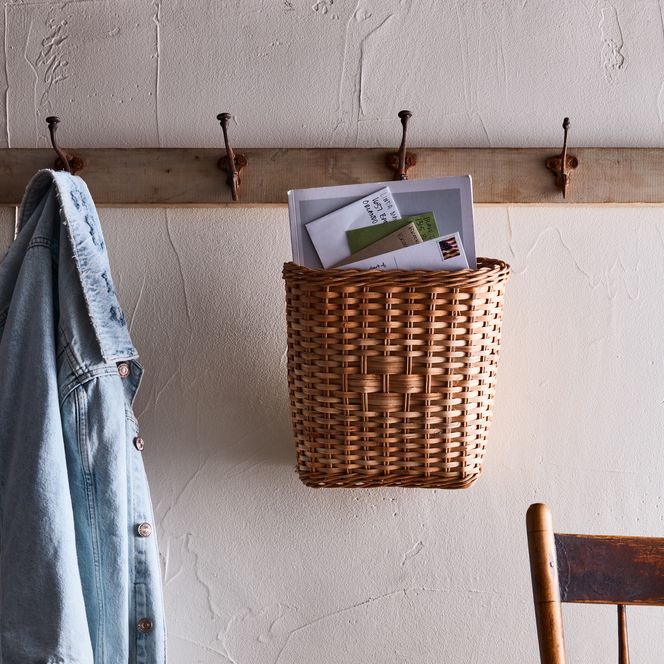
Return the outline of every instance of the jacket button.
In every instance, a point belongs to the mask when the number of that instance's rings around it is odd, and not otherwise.
[[[135,437],[133,443],[134,441],[134,445],[137,450],[142,452],[144,449],[145,444],[143,439],[140,437]]]
[[[150,632],[154,629],[154,624],[152,620],[148,618],[143,618],[138,621],[137,625],[138,631],[145,634]]]
[[[130,369],[128,363],[122,362],[117,365],[118,373],[119,374],[121,378],[126,378],[128,377],[130,373]]]
[[[152,532],[152,525],[146,522],[143,522],[137,526],[137,532],[140,537],[146,538],[151,536]]]

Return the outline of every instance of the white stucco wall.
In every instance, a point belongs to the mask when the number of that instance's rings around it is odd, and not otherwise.
[[[163,558],[171,660],[174,664],[358,664],[535,662],[537,651],[523,518],[531,501],[549,502],[560,530],[659,535],[664,533],[664,459],[660,449],[664,422],[664,210],[654,208],[572,208],[484,207],[477,210],[479,254],[506,258],[515,269],[508,296],[495,419],[483,478],[469,491],[306,489],[294,474],[285,382],[285,342],[280,265],[290,257],[286,209],[206,210],[101,210],[118,292],[148,373],[137,403]],[[58,135],[64,146],[221,146],[218,111],[237,114],[231,137],[236,146],[396,146],[400,140],[397,110],[412,109],[412,145],[493,146],[559,145],[563,115],[572,117],[571,144],[661,146],[664,136],[664,31],[658,1],[491,2],[379,0],[83,1],[73,2],[12,2],[4,4],[4,48],[1,67],[0,146],[47,146],[45,116],[56,112],[63,121]],[[615,660],[614,610],[608,608],[566,607],[571,662]],[[664,648],[664,611],[630,610],[634,661],[655,661]],[[0,251],[10,243],[14,213],[0,212]]]

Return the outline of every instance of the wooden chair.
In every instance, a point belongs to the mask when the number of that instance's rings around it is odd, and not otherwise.
[[[618,636],[619,664],[629,664],[626,612],[626,605],[664,606],[664,538],[598,536],[554,533],[550,511],[545,504],[532,504],[528,510],[526,517],[532,582],[541,664],[566,664],[561,606],[561,602],[576,603],[617,604],[618,613]]]

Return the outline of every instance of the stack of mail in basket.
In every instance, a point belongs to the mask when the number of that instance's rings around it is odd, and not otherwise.
[[[465,176],[293,190],[288,192],[293,259],[295,263],[312,268],[403,270],[456,270],[476,267],[471,177]]]

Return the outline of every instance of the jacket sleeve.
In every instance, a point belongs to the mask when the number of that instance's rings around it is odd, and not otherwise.
[[[91,664],[93,657],[77,560],[72,502],[70,495],[59,400],[56,361],[56,300],[49,239],[34,234],[27,250],[15,283],[3,327],[0,321],[0,659],[5,664],[32,662],[66,662],[70,664]]]

